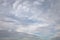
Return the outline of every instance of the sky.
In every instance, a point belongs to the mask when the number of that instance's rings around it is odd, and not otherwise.
[[[6,30],[11,31],[22,32],[30,34],[36,35],[44,39],[50,38],[55,36],[59,36],[60,34],[60,0],[0,0],[0,30]]]

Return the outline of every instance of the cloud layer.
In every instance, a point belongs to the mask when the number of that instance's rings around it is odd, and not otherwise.
[[[0,5],[0,30],[7,30],[11,31],[24,32],[30,34],[32,34],[37,35],[45,38],[48,37],[53,36],[59,32],[60,32],[59,29],[60,31],[60,26],[59,28],[60,24],[60,17],[59,19],[60,15],[60,11],[59,13],[60,9],[59,7],[60,7],[59,3],[60,5],[59,1],[60,2],[59,0],[10,0],[12,1],[8,0],[1,0]]]

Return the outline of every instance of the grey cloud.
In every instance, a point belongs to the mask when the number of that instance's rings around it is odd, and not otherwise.
[[[60,36],[58,36],[51,39],[52,40],[60,40]]]
[[[2,27],[3,30],[5,28],[5,29],[8,29],[8,30],[11,29],[12,30],[13,29],[13,30],[16,30],[16,28],[21,27],[20,25],[23,25],[23,29],[26,26],[29,27],[30,25],[32,25],[32,27],[35,26],[34,24],[38,23],[37,24],[39,24],[42,23],[43,24],[43,23],[46,23],[49,24],[47,27],[44,28],[45,27],[41,28],[42,29],[41,32],[44,34],[44,32],[47,32],[47,34],[44,35],[47,35],[47,36],[50,35],[51,32],[49,30],[52,30],[55,27],[57,28],[57,26],[59,26],[60,24],[59,23],[60,23],[60,18],[59,17],[60,17],[60,14],[59,14],[60,12],[59,11],[60,11],[60,5],[59,5],[60,3],[59,3],[60,1],[59,0],[57,1],[56,0],[46,0],[43,2],[38,0],[18,0],[19,2],[17,3],[17,6],[15,6],[15,9],[13,8],[13,4],[16,3],[15,1],[17,1],[17,0],[12,0],[12,1],[8,0],[5,1],[3,0],[4,2],[0,2],[2,4],[0,5],[0,19],[2,23],[0,23],[0,24],[2,24],[2,25],[0,25]],[[4,18],[10,18],[11,20],[8,20],[8,19],[5,20]],[[28,10],[29,9],[29,11],[26,11],[26,9]],[[19,6],[21,6],[21,10]],[[36,2],[35,5],[34,2]],[[40,4],[40,2],[42,3]],[[4,5],[3,3],[5,3]],[[25,7],[25,9],[23,7]],[[18,26],[17,24],[19,24]],[[5,26],[7,26],[6,28]],[[40,30],[38,32],[40,32]],[[44,32],[42,32],[43,30]],[[39,2],[37,3],[37,2]],[[11,23],[9,24],[9,23]],[[17,23],[15,24],[15,23]],[[52,27],[50,28],[50,27]],[[2,1],[2,0],[1,0]],[[3,5],[2,5],[3,4]],[[38,4],[39,4],[39,5]],[[17,11],[17,12],[16,12]],[[3,22],[2,21],[3,21]],[[52,24],[53,24],[53,25]],[[59,25],[58,24],[59,24]],[[37,26],[37,25],[36,25]],[[57,29],[58,30],[58,29]],[[29,30],[30,31],[30,30]],[[48,35],[47,34],[48,34]]]

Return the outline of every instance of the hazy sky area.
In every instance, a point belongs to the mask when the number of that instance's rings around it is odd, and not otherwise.
[[[6,30],[11,31],[22,32],[30,34],[36,35],[42,38],[47,40],[48,39],[52,38],[56,36],[59,36],[60,34],[60,0],[0,0],[0,30]]]

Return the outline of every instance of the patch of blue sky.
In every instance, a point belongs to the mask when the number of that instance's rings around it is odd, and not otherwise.
[[[22,20],[24,21],[22,22],[28,23],[26,24],[31,23],[41,23],[39,24],[46,23],[41,20],[37,20],[26,18]]]

